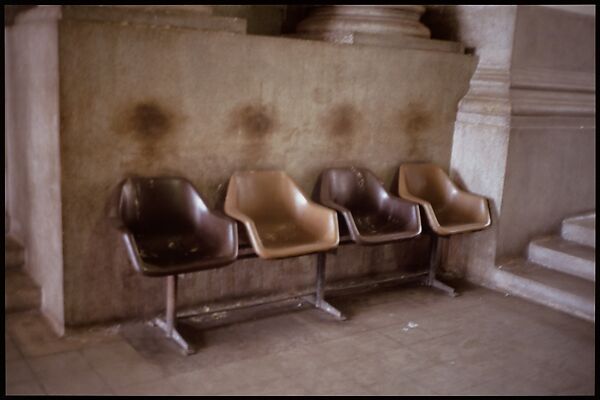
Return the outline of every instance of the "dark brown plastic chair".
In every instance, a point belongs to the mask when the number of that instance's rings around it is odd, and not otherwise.
[[[255,252],[262,258],[281,258],[309,254],[328,250],[337,246],[339,241],[338,223],[336,212],[308,200],[291,178],[282,171],[244,171],[234,173],[230,179],[224,205],[225,213],[243,223]]]
[[[438,263],[439,243],[438,237],[446,237],[453,234],[471,232],[484,229],[491,225],[491,218],[488,202],[486,198],[469,193],[460,189],[452,182],[448,176],[439,166],[429,163],[402,164],[399,169],[398,190],[400,197],[421,205],[426,216],[431,230],[435,233],[432,237],[432,248],[429,280],[431,285],[446,291],[453,295],[455,294],[453,289],[435,279],[435,269]]]
[[[176,330],[175,323],[176,316],[177,274],[217,268],[232,263],[237,257],[238,248],[236,222],[210,211],[190,182],[182,178],[161,177],[151,178],[127,178],[121,185],[118,210],[119,227],[128,252],[129,258],[135,269],[143,275],[154,277],[167,277],[167,310],[166,321],[154,321],[189,354],[194,353],[192,349]]]
[[[418,236],[421,232],[421,226],[418,205],[391,195],[371,171],[363,168],[350,167],[348,168],[333,168],[325,170],[321,175],[319,197],[320,203],[339,212],[343,217],[350,236],[353,241],[362,245],[379,244]]]

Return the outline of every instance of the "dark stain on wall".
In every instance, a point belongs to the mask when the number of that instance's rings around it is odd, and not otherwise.
[[[342,103],[331,108],[323,119],[322,124],[329,135],[333,137],[344,138],[350,139],[358,130],[361,118],[360,112],[351,104],[347,103]]]
[[[246,104],[235,108],[230,115],[231,120],[230,131],[237,132],[241,131],[249,138],[262,138],[274,132],[276,125],[276,120],[273,111],[263,104],[258,103],[256,104]]]
[[[159,140],[166,135],[174,132],[176,124],[176,116],[170,109],[164,106],[158,101],[154,99],[133,102],[130,106],[124,107],[116,116],[113,121],[113,130],[120,135],[132,135],[136,141],[143,142]]]
[[[421,158],[421,143],[424,143],[424,139],[423,135],[433,126],[433,117],[425,105],[418,103],[409,103],[404,109],[400,110],[398,118],[401,133],[407,135],[409,148],[408,153]]]
[[[150,140],[156,139],[168,133],[172,127],[172,122],[169,114],[156,102],[150,101],[148,102],[141,102],[135,105],[130,112],[129,119],[130,129],[142,138],[146,138]]]
[[[171,135],[176,134],[179,119],[171,109],[161,104],[161,102],[155,99],[149,99],[134,102],[129,106],[124,108],[116,117],[113,122],[113,129],[120,135],[130,135],[137,145],[141,153],[137,162],[142,163],[153,161],[162,156],[165,152],[165,145],[163,140]]]

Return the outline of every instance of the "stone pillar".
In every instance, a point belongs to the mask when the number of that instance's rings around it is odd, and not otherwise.
[[[476,283],[489,286],[495,271],[496,247],[499,228],[499,216],[502,212],[503,189],[505,178],[511,121],[510,84],[510,68],[516,6],[501,7],[479,6],[430,6],[424,19],[431,28],[433,36],[451,40],[458,40],[474,50],[480,62],[471,80],[469,91],[460,102],[454,132],[450,173],[451,178],[470,191],[489,198],[493,225],[488,229],[477,233],[453,236],[444,250],[446,252],[444,269],[450,274],[463,276]]]
[[[593,46],[593,20],[588,16],[536,6],[429,6],[424,19],[435,37],[459,41],[473,49],[480,61],[467,94],[460,103],[454,132],[450,176],[469,190],[490,198],[493,226],[488,230],[468,235],[457,235],[450,240],[445,269],[489,287],[498,287],[497,266],[514,257],[526,257],[527,243],[536,236],[549,235],[557,231],[563,218],[587,211],[593,206],[595,174],[593,167],[595,156],[593,149],[595,141],[595,66]]]
[[[58,334],[64,333],[63,259],[60,148],[59,88],[58,27],[61,16],[61,6],[38,6],[15,13],[9,25],[5,25],[5,100],[6,122],[5,126],[7,183],[10,189],[8,194],[9,212],[11,219],[11,234],[22,243],[25,249],[25,270],[42,289],[41,309]]]
[[[426,9],[423,5],[371,6],[351,5],[353,6],[315,6],[310,12],[308,17],[299,23],[294,36],[307,39],[327,41],[337,43],[370,45],[413,49],[458,52],[462,52],[464,48],[458,43],[435,40],[431,40],[431,31],[420,20]]]

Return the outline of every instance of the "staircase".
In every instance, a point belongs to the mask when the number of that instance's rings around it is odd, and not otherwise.
[[[507,293],[534,301],[585,319],[595,323],[595,212],[567,219],[562,222],[560,236],[553,236],[536,239],[529,243],[527,260],[523,259],[512,260],[499,266],[495,278],[497,287]]]
[[[39,288],[27,274],[24,269],[24,249],[14,238],[5,235],[5,313],[18,312],[39,309],[41,300],[41,293]]]

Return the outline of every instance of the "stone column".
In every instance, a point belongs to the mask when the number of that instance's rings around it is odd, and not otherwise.
[[[26,9],[19,9],[12,17],[9,25],[5,25],[5,100],[6,122],[5,126],[7,182],[9,189],[9,212],[11,219],[11,234],[22,243],[25,249],[25,270],[41,288],[41,310],[58,334],[64,333],[63,252],[61,186],[59,90],[58,28],[61,17],[61,6],[38,6]]]
[[[315,7],[308,18],[301,22],[296,29],[299,33],[319,35],[334,41],[343,40],[354,33],[381,34],[391,34],[427,38],[431,35],[429,29],[419,21],[425,10],[425,6],[415,5],[403,5],[399,6],[325,6]]]
[[[424,19],[433,32],[431,36],[460,41],[474,50],[480,61],[471,82],[470,89],[459,105],[454,134],[451,163],[451,177],[471,191],[488,197],[491,202],[492,228],[469,235],[457,235],[450,240],[445,269],[483,285],[502,288],[504,284],[496,267],[515,257],[526,258],[528,242],[536,236],[549,235],[557,231],[563,218],[593,208],[595,173],[593,168],[595,133],[595,62],[593,50],[593,22],[589,17],[539,6],[430,6]]]
[[[439,51],[463,52],[463,48],[459,43],[435,40],[431,40],[431,31],[420,20],[426,9],[423,5],[371,6],[352,5],[350,6],[316,6],[310,11],[309,16],[298,24],[296,37],[315,40],[320,40],[337,43],[369,45]]]

